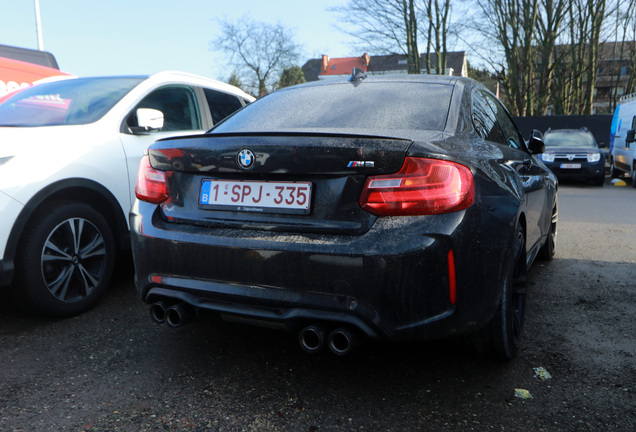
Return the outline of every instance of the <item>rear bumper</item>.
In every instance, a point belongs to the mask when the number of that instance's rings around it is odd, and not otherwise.
[[[313,322],[352,326],[372,339],[437,339],[477,329],[489,319],[498,303],[499,281],[505,248],[500,245],[487,252],[482,250],[477,225],[466,221],[466,212],[436,216],[437,231],[413,235],[413,227],[405,228],[404,223],[424,226],[420,217],[403,218],[399,221],[390,218],[378,219],[372,229],[364,235],[284,235],[263,231],[197,227],[167,223],[154,211],[156,207],[146,203],[135,203],[131,215],[131,234],[138,294],[149,305],[155,301],[184,302],[194,307],[233,317],[281,324],[292,331]],[[448,254],[459,243],[463,248],[455,250],[457,303],[451,302]]]

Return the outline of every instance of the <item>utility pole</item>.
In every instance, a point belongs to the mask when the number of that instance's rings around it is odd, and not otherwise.
[[[43,51],[43,41],[40,16],[39,4],[39,0],[34,0],[35,9],[36,21],[36,30],[38,42],[38,50]]]

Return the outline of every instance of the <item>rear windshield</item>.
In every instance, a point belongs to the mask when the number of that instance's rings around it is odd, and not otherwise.
[[[213,132],[305,132],[309,131],[353,133],[394,130],[417,130],[444,131],[449,109],[453,86],[444,84],[401,82],[363,82],[356,86],[350,83],[312,86],[303,86],[277,91],[253,103],[215,128]]]
[[[95,122],[105,115],[113,106],[145,78],[139,77],[110,77],[108,78],[90,78],[68,79],[37,85],[20,91],[0,105],[0,126],[22,126],[29,127],[85,124]]]

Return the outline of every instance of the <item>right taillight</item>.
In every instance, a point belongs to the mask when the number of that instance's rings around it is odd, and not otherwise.
[[[368,177],[359,200],[360,207],[377,216],[420,215],[428,215],[446,213],[462,210],[471,206],[474,201],[474,182],[471,170],[466,166],[449,161],[424,158],[407,157],[400,171],[394,174]]]
[[[167,180],[165,172],[154,169],[151,165],[148,156],[144,156],[141,160],[136,183],[135,192],[136,196],[139,200],[157,204],[161,203],[167,200],[169,196],[169,192]]]

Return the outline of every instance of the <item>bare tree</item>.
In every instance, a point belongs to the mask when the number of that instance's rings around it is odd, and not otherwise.
[[[273,25],[252,20],[247,15],[237,21],[220,20],[221,35],[209,45],[212,49],[221,51],[229,56],[230,62],[235,69],[238,76],[245,82],[249,82],[253,92],[259,96],[266,94],[274,86],[277,79],[285,68],[290,67],[298,61],[300,46],[293,42],[294,36],[291,30],[279,23]]]
[[[424,21],[428,23],[427,33],[426,70],[430,75],[433,66],[438,74],[444,74],[446,70],[447,61],[447,40],[449,32],[451,9],[450,0],[442,0],[441,5],[439,0],[424,0],[424,12],[427,19]],[[432,66],[430,58],[431,48],[436,55],[436,64]]]
[[[357,39],[362,47],[367,50],[378,53],[389,54],[396,53],[406,55],[409,73],[419,73],[419,53],[417,45],[417,14],[415,0],[351,0],[347,5],[329,8],[340,15],[340,21],[347,26],[337,27],[343,32]]]
[[[503,88],[509,101],[509,106],[512,112],[522,116],[534,114],[535,72],[536,66],[533,44],[535,39],[536,25],[539,9],[538,0],[476,0],[485,21],[484,34],[487,39],[494,39],[499,45],[502,54],[497,67],[497,63],[493,63],[502,82]]]
[[[565,55],[561,58],[552,88],[552,96],[556,114],[592,114],[594,110],[593,103],[599,71],[599,52],[601,41],[601,34],[607,10],[607,0],[572,0],[568,4],[566,30],[563,34],[563,50]]]
[[[407,56],[408,74],[420,74],[420,55],[418,47],[417,36],[418,32],[417,19],[415,9],[414,0],[403,0],[404,19],[407,38]]]
[[[617,101],[620,96],[619,88],[622,84],[625,93],[629,93],[634,92],[634,83],[636,76],[636,33],[636,0],[619,0],[614,15],[615,19],[613,36],[614,42],[612,49],[612,58],[610,84],[611,91],[609,111],[612,112],[616,108]]]
[[[536,108],[535,113],[539,115],[545,115],[551,102],[550,96],[553,84],[554,73],[555,67],[559,65],[560,58],[557,49],[557,40],[563,28],[563,24],[566,14],[567,0],[541,0],[541,6],[537,22],[536,47],[538,52],[537,57],[539,62],[538,79],[538,83],[536,95]]]

